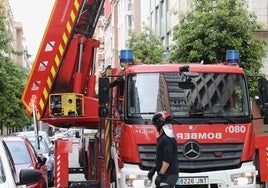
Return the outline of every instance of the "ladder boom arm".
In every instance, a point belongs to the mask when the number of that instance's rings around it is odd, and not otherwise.
[[[32,105],[35,105],[38,112],[37,117],[39,120],[45,116],[47,116],[48,110],[49,95],[58,92],[73,92],[88,95],[87,92],[92,94],[92,91],[88,91],[88,80],[92,80],[89,76],[94,74],[94,51],[99,45],[99,41],[92,39],[98,19],[103,9],[104,0],[56,0],[54,5],[36,57],[29,76],[23,93],[22,100],[28,114],[32,114]]]

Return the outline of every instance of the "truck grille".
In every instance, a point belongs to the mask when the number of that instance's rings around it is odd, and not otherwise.
[[[243,144],[200,144],[200,154],[198,157],[190,159],[186,157],[183,151],[185,147],[183,144],[178,144],[178,154],[179,168],[181,172],[194,172],[211,171],[224,169],[228,169],[241,166],[241,157],[243,148]],[[141,169],[148,169],[154,166],[154,161],[156,150],[156,145],[139,145],[138,148],[140,156],[141,162]]]

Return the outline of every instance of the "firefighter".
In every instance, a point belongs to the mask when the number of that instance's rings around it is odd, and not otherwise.
[[[155,173],[157,171],[157,175],[155,180],[155,184],[157,188],[173,188],[175,185],[178,178],[179,169],[178,165],[178,161],[177,144],[175,135],[172,128],[171,119],[170,114],[164,111],[163,112],[159,112],[154,115],[152,119],[152,123],[156,128],[159,133],[159,137],[157,139],[156,153],[155,162],[155,167],[154,167],[149,171],[147,176],[151,180]]]

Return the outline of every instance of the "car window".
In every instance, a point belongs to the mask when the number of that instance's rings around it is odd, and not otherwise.
[[[41,152],[42,154],[50,152],[49,151],[49,149],[46,143],[41,141],[40,143],[39,141],[40,145],[39,143],[40,148],[38,148],[37,142],[34,140],[30,140],[31,143],[36,150],[37,152]]]
[[[6,180],[6,176],[4,170],[4,168],[1,157],[0,160],[0,184],[5,182]]]
[[[6,143],[14,161],[15,165],[23,164],[27,164],[32,163],[32,161],[28,150],[24,142],[10,141],[6,141]]]
[[[19,134],[19,135],[23,135],[27,137],[27,138],[31,140],[36,138],[36,134],[33,132],[28,133],[24,132],[20,133]],[[40,136],[42,136],[42,138],[49,146],[51,143],[47,134],[43,133],[39,133]]]

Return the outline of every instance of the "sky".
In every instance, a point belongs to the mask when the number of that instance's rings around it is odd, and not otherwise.
[[[15,21],[20,22],[22,23],[23,31],[25,39],[25,43],[28,49],[28,54],[32,55],[31,59],[34,59],[37,52],[38,52],[39,46],[41,42],[51,11],[54,4],[55,0],[9,0],[10,5],[14,19]]]

